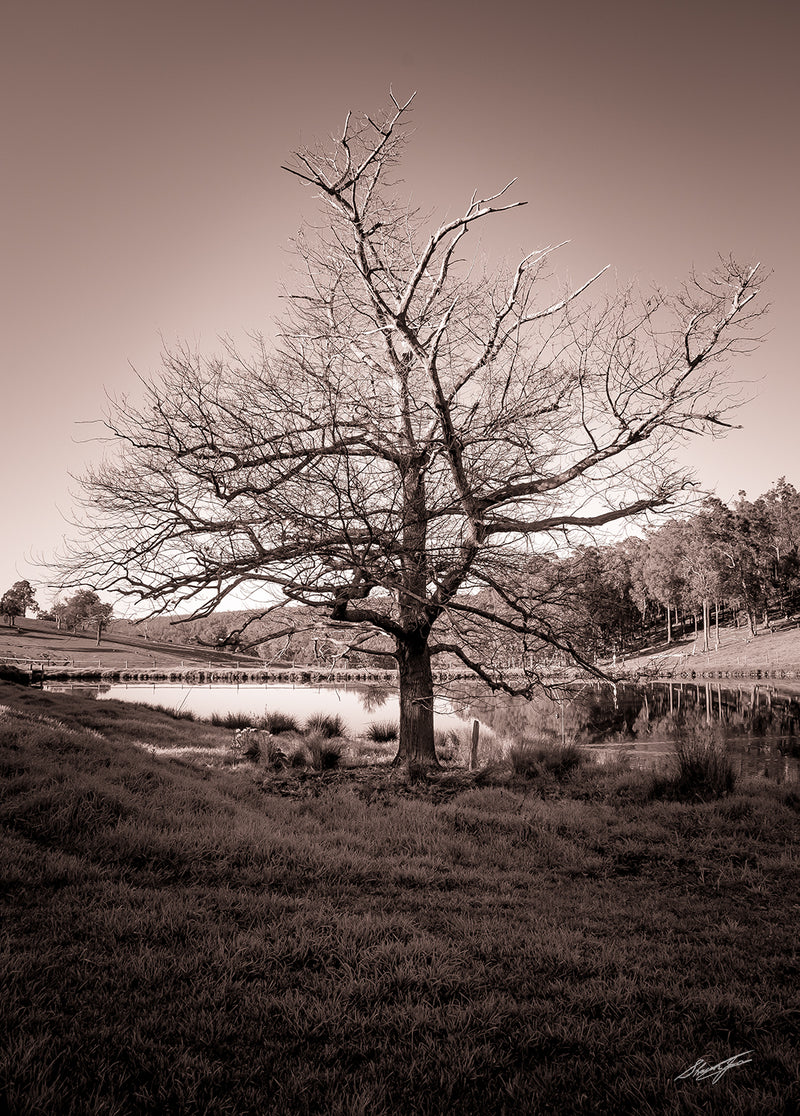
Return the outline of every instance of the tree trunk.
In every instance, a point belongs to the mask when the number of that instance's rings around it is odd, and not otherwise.
[[[666,608],[667,630],[667,645],[671,645],[672,640],[671,607],[668,603]]]
[[[393,763],[405,762],[410,767],[439,768],[439,764],[435,753],[433,719],[434,688],[430,652],[426,641],[413,637],[398,641],[397,654],[399,669],[400,697],[400,719],[399,748]]]
[[[704,597],[702,603],[703,625],[703,652],[709,652],[709,638],[710,616],[710,604],[708,598]]]

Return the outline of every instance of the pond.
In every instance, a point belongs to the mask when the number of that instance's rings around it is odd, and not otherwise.
[[[633,767],[650,767],[672,755],[675,733],[710,735],[724,742],[738,773],[763,775],[781,781],[800,782],[800,688],[777,685],[753,684],[724,689],[718,682],[696,682],[605,685],[596,683],[567,687],[551,697],[541,697],[529,702],[519,699],[492,700],[488,705],[474,704],[469,711],[478,716],[499,735],[518,739],[541,736],[577,741],[592,752],[598,762],[606,762],[625,754]]]
[[[489,694],[473,684],[436,697],[435,726],[438,731],[468,734],[475,719],[481,723],[481,760],[505,740],[543,739],[578,741],[601,763],[626,754],[632,766],[649,767],[671,755],[674,731],[711,732],[724,740],[738,772],[792,782],[800,782],[800,689],[780,685],[752,684],[733,688],[701,682],[622,684],[614,687],[596,683],[566,687],[549,697],[543,694],[532,701]],[[372,684],[313,685],[138,684],[65,687],[54,683],[47,688],[81,690],[98,698],[140,702],[189,710],[202,717],[233,712],[258,717],[269,711],[292,714],[300,724],[313,714],[340,714],[349,736],[364,735],[372,722],[399,721],[399,701],[394,688]]]
[[[338,714],[344,723],[346,735],[363,736],[373,722],[399,722],[399,699],[395,689],[375,684],[310,685],[306,684],[220,684],[198,685],[159,683],[149,685],[141,684],[112,684],[92,687],[98,699],[126,700],[189,710],[201,717],[208,718],[213,714],[240,713],[257,718],[268,712],[279,712],[293,716],[301,726],[313,714]],[[436,729],[443,731],[465,728],[465,717],[459,715],[453,702],[444,696],[436,697],[434,713]]]

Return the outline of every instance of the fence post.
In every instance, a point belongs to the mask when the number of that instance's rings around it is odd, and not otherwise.
[[[478,747],[480,726],[478,720],[473,720],[470,762],[469,768],[472,772],[477,768],[478,756]]]

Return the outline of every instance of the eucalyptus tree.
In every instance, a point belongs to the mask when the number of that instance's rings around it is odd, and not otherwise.
[[[724,516],[727,512],[720,500],[707,501],[702,511],[687,522],[684,527],[684,544],[681,562],[685,596],[693,611],[695,622],[695,636],[697,640],[697,609],[702,611],[702,651],[709,652],[710,610],[712,599],[715,603],[717,647],[719,640],[719,601],[726,583],[726,570],[720,547],[722,533],[720,513]]]
[[[94,591],[87,589],[80,589],[67,599],[56,602],[53,607],[53,613],[56,619],[58,629],[65,628],[71,631],[82,631],[92,628],[96,633],[96,641],[99,646],[103,631],[109,626],[113,612],[113,604],[103,603]]]
[[[205,357],[183,348],[167,353],[160,374],[144,382],[144,400],[119,399],[105,420],[118,452],[84,478],[88,534],[72,548],[64,569],[65,579],[141,599],[154,611],[191,605],[195,614],[209,613],[235,594],[264,592],[264,609],[289,601],[311,606],[355,646],[394,657],[400,689],[400,757],[434,766],[432,655],[444,654],[495,689],[530,695],[541,680],[540,652],[556,650],[584,663],[548,597],[546,568],[587,531],[669,506],[689,483],[672,462],[676,440],[718,429],[729,421],[729,359],[751,348],[758,290],[756,267],[723,260],[709,279],[692,278],[678,294],[641,296],[631,289],[595,297],[601,272],[571,288],[556,288],[550,272],[551,246],[539,247],[506,271],[488,277],[463,253],[473,231],[525,204],[511,198],[512,183],[485,197],[475,191],[458,214],[432,225],[410,207],[394,172],[408,138],[411,102],[394,99],[381,116],[348,116],[337,139],[298,151],[286,168],[313,196],[322,213],[296,240],[299,272],[280,331],[271,340],[260,336],[246,353],[227,344],[219,356]],[[507,673],[510,647],[522,650],[515,674]]]
[[[666,641],[668,645],[672,643],[672,610],[674,609],[677,623],[678,607],[687,595],[684,571],[684,561],[687,533],[687,523],[683,520],[676,520],[665,525],[648,536],[643,568],[643,575],[647,591],[653,599],[663,605],[666,615]]]
[[[753,502],[747,501],[743,492],[733,510],[746,519],[750,535],[756,539],[760,553],[760,563],[767,588],[776,596],[781,611],[788,615],[789,604],[796,599],[800,588],[800,493],[782,476],[768,491]]]

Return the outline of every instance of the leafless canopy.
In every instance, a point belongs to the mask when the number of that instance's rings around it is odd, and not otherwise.
[[[388,637],[401,671],[401,751],[424,761],[432,757],[430,654],[444,650],[494,686],[527,692],[536,674],[505,675],[511,645],[528,651],[527,664],[544,645],[571,649],[546,593],[548,560],[577,533],[666,507],[689,483],[672,464],[675,439],[719,430],[729,423],[731,358],[753,347],[758,268],[725,260],[710,277],[691,280],[678,295],[640,297],[630,290],[590,299],[602,272],[555,296],[548,269],[554,245],[535,250],[504,276],[483,277],[461,257],[469,231],[524,203],[510,199],[513,182],[486,198],[473,193],[461,215],[428,231],[390,179],[403,148],[410,104],[393,99],[383,117],[348,117],[331,146],[298,152],[287,169],[320,199],[324,224],[303,231],[296,243],[301,274],[279,336],[269,345],[260,337],[248,354],[227,346],[221,358],[205,358],[187,350],[170,352],[140,406],[121,399],[106,420],[119,452],[84,480],[91,534],[71,555],[67,578],[146,600],[155,608],[192,606],[209,612],[234,592],[268,586],[290,600],[320,607],[331,621]]]

